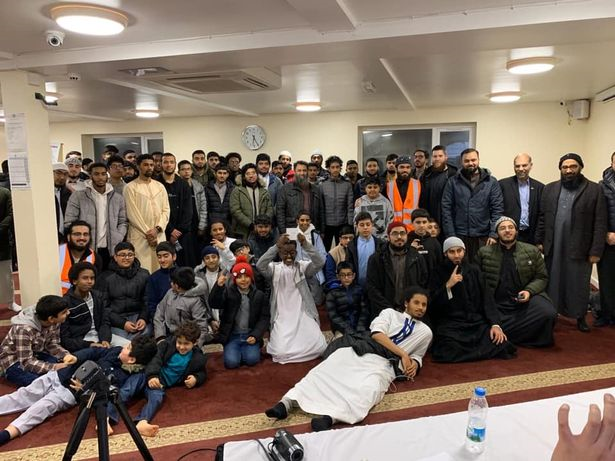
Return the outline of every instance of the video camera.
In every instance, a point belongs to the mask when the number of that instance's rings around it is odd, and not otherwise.
[[[89,360],[81,364],[73,374],[72,378],[80,382],[82,386],[81,387],[80,392],[86,393],[93,390],[97,391],[108,390],[110,383],[107,377],[101,367],[93,361]]]
[[[303,460],[304,454],[304,448],[292,434],[284,429],[279,429],[276,433],[273,440],[271,452],[278,461],[299,461]]]

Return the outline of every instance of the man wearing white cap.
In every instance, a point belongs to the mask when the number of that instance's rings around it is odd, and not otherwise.
[[[545,263],[539,250],[535,246],[517,240],[518,231],[516,222],[511,218],[503,216],[496,223],[495,229],[498,236],[498,244],[480,247],[477,257],[477,262],[485,277],[489,297],[492,297],[501,316],[501,324],[511,342],[517,346],[534,347],[549,346],[553,344],[553,330],[557,316],[557,311],[545,292],[548,280]]]
[[[516,352],[515,346],[508,341],[505,332],[501,326],[501,316],[493,302],[489,302],[484,278],[478,267],[465,259],[466,248],[464,242],[459,237],[448,237],[443,244],[445,261],[434,269],[430,289],[432,299],[430,316],[433,322],[434,338],[432,350],[432,359],[437,362],[463,362],[495,358],[512,359]]]
[[[68,168],[63,162],[55,162],[52,166],[54,179],[55,201],[56,220],[58,239],[59,244],[64,242],[64,231],[65,227],[64,220],[64,215],[66,211],[67,204],[71,194],[71,190],[66,187],[66,183],[68,178]]]
[[[292,169],[292,154],[288,150],[284,150],[279,153],[278,160],[283,167],[282,179],[285,180],[291,171],[293,171],[292,176],[294,176],[294,172]]]

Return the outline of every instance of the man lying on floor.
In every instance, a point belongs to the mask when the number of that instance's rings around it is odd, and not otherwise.
[[[14,392],[0,397],[0,415],[23,411],[24,412],[0,433],[0,445],[27,432],[54,414],[77,405],[78,400],[69,383],[77,365],[61,369],[50,371],[36,379],[29,385],[21,388]],[[125,390],[133,379],[138,378],[144,367],[156,354],[156,344],[152,337],[137,336],[127,346],[107,349],[103,348],[92,348],[84,349],[75,353],[79,364],[87,360],[93,360],[102,368],[106,375],[113,374],[116,384],[120,389],[120,398],[124,401]]]
[[[395,378],[402,377],[413,380],[422,364],[422,359],[432,339],[432,333],[429,327],[420,320],[425,315],[428,298],[427,290],[414,286],[406,289],[404,296],[405,313],[386,308],[370,323],[371,337],[364,337],[348,334],[330,343],[324,355],[326,359],[313,369],[299,382],[282,397],[281,401],[265,412],[267,416],[282,419],[286,418],[291,408],[296,404],[304,411],[318,416],[311,420],[313,431],[328,430],[336,421],[351,424],[359,422],[365,418],[373,406],[379,403]]]

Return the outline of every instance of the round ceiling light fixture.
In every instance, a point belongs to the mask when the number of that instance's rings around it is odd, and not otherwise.
[[[506,69],[513,74],[524,75],[541,73],[549,71],[553,69],[557,60],[553,57],[531,57],[527,58],[517,59],[508,61],[506,65]]]
[[[491,102],[498,103],[507,103],[514,102],[519,100],[522,94],[520,91],[503,91],[499,92],[490,93],[488,96]]]
[[[160,112],[156,109],[138,109],[133,111],[137,117],[142,118],[157,118],[160,116]]]
[[[319,101],[300,101],[302,102],[298,102],[294,105],[297,111],[304,112],[315,112],[319,111],[323,108],[322,107]]]
[[[94,5],[72,4],[63,4],[52,7],[50,11],[51,18],[61,27],[66,30],[77,33],[87,35],[102,36],[115,35],[120,33],[128,26],[128,17],[119,11],[109,8]]]

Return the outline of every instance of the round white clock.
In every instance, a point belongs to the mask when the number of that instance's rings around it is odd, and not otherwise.
[[[266,139],[266,134],[263,128],[258,125],[247,125],[243,130],[241,135],[241,139],[243,143],[248,149],[253,150],[257,150],[261,148],[265,143]]]

